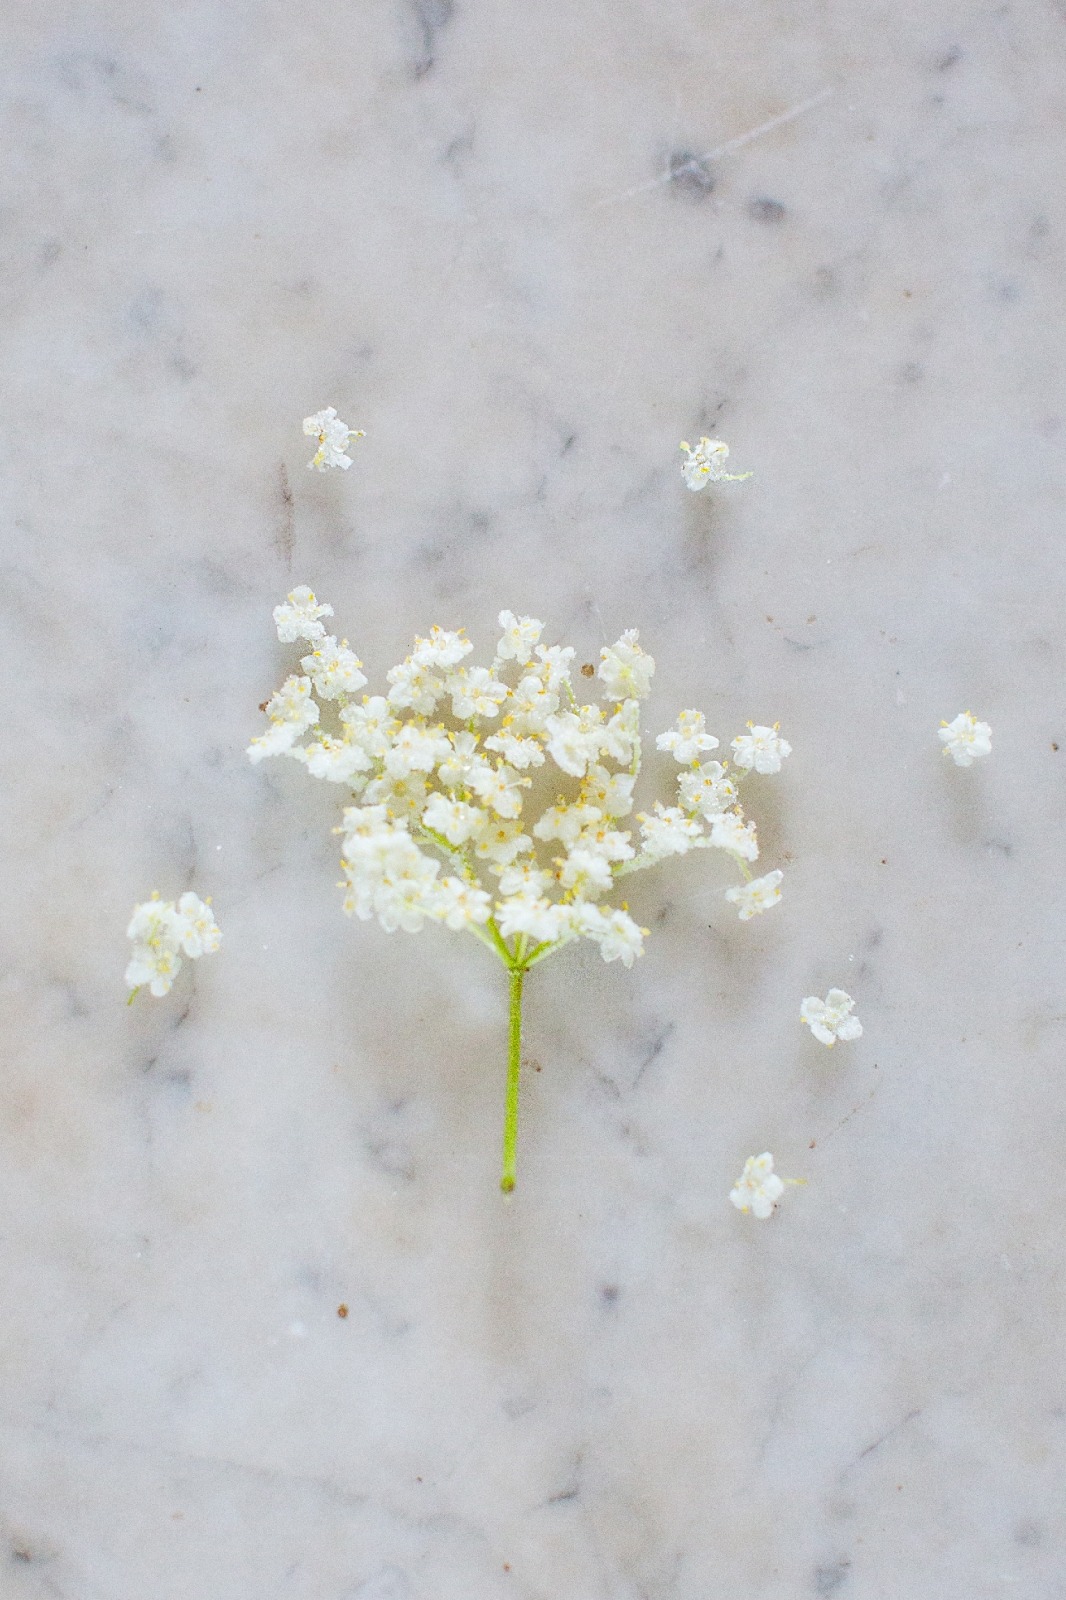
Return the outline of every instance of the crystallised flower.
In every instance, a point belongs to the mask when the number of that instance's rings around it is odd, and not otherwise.
[[[975,719],[970,711],[961,713],[950,723],[943,722],[939,731],[939,737],[944,747],[944,754],[950,756],[956,766],[969,767],[978,758],[989,754],[991,750],[991,728],[989,724]]]
[[[784,1182],[773,1172],[774,1160],[770,1151],[760,1155],[747,1158],[743,1172],[729,1196],[733,1205],[743,1213],[749,1213],[761,1220],[769,1219],[785,1188]]]
[[[679,447],[687,456],[681,468],[686,486],[693,491],[699,491],[709,483],[721,481],[742,481],[752,476],[751,472],[736,475],[725,471],[724,464],[730,453],[728,445],[721,441],[702,436],[694,448],[683,440]]]
[[[828,1047],[832,1047],[838,1039],[846,1041],[858,1038],[864,1032],[858,1019],[851,1015],[855,1001],[844,991],[834,987],[828,991],[825,1000],[817,997],[807,997],[801,1002],[800,1016],[802,1021],[810,1026],[813,1036]]]
[[[331,468],[346,470],[353,464],[351,458],[345,453],[352,439],[365,437],[363,430],[353,430],[340,420],[334,407],[329,407],[303,420],[303,434],[316,438],[318,443],[316,454],[308,465],[311,470],[325,471]]]

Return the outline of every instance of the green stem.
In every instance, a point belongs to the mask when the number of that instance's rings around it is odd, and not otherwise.
[[[519,1102],[519,1085],[521,1061],[521,1011],[523,986],[525,971],[524,967],[512,967],[510,971],[510,1007],[509,1056],[501,1188],[506,1195],[515,1188],[516,1154]]]

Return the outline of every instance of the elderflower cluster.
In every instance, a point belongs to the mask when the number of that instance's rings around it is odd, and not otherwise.
[[[326,634],[322,619],[333,611],[302,586],[273,611],[280,641],[305,640],[311,649],[264,707],[271,724],[248,748],[252,762],[283,755],[300,762],[312,777],[342,785],[357,798],[342,814],[345,910],[391,930],[419,931],[428,921],[472,932],[504,958],[529,961],[579,937],[594,941],[606,961],[634,962],[646,933],[612,895],[623,876],[695,849],[717,848],[734,860],[747,882],[727,893],[744,920],[779,900],[781,871],[753,880],[748,866],[759,854],[754,824],[743,816],[737,787],[746,770],[777,771],[790,748],[772,729],[754,728],[734,741],[738,771],[705,757],[719,746],[699,711],[685,710],[655,744],[678,762],[676,802],[634,813],[634,790],[641,767],[640,703],[649,695],[655,665],[633,629],[601,652],[597,670],[603,703],[579,703],[571,678],[574,648],[542,643],[543,623],[505,610],[499,614],[500,637],[490,666],[471,664],[472,642],[463,634],[434,626],[386,676],[386,693],[358,695],[366,680],[348,644]]]
[[[221,933],[210,907],[210,900],[204,902],[193,892],[185,892],[177,902],[163,901],[155,891],[149,901],[136,905],[127,932],[134,948],[125,976],[126,983],[134,993],[147,983],[153,996],[161,997],[168,992],[181,965],[182,954],[192,959],[217,951],[221,942]]]
[[[711,482],[728,481],[742,481],[754,475],[749,471],[738,475],[725,471],[725,462],[730,453],[728,445],[722,441],[702,436],[694,447],[682,440],[679,448],[686,453],[686,459],[680,467],[686,485],[690,490],[698,492]]]
[[[353,430],[340,420],[335,408],[329,407],[303,420],[303,434],[316,438],[318,445],[317,453],[308,464],[310,470],[326,471],[334,467],[346,470],[353,464],[346,452],[352,439],[365,437],[364,430]]]
[[[970,711],[961,713],[950,723],[942,722],[939,732],[944,754],[951,757],[956,766],[965,767],[971,766],[977,758],[987,755],[991,752],[991,728],[989,724],[975,719]]]

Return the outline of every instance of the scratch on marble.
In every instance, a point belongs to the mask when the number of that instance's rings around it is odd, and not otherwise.
[[[922,1406],[913,1409],[896,1424],[887,1430],[883,1434],[864,1449],[859,1454],[849,1466],[844,1469],[845,1473],[860,1462],[875,1452],[886,1442],[922,1413]]]
[[[275,548],[285,563],[287,569],[291,570],[295,541],[295,524],[294,497],[285,463],[280,462],[277,474],[277,488],[280,507],[280,519],[275,541]]]
[[[834,86],[827,86],[823,90],[763,123],[717,146],[703,155],[692,159],[702,166],[715,162],[794,120],[823,104],[835,91]],[[674,181],[675,173],[671,170],[654,179],[594,202],[592,210],[624,201],[667,185]]]

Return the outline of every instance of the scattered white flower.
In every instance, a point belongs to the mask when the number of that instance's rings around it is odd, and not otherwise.
[[[729,1196],[733,1205],[743,1213],[750,1213],[756,1218],[764,1220],[770,1217],[785,1188],[783,1181],[773,1171],[773,1155],[765,1151],[762,1155],[747,1158],[743,1172]]]
[[[656,740],[658,750],[671,752],[679,763],[688,764],[698,759],[700,754],[718,747],[719,739],[707,733],[704,714],[693,710],[684,710],[679,715],[674,727],[659,735]]]
[[[725,471],[724,464],[730,453],[728,445],[722,441],[702,436],[694,448],[683,440],[679,448],[688,455],[681,468],[685,483],[690,490],[699,491],[711,482],[724,481],[742,481],[752,476],[751,472],[736,475]]]
[[[966,767],[972,765],[975,759],[989,754],[991,750],[991,728],[989,724],[977,720],[967,711],[958,715],[950,724],[943,722],[939,731],[939,737],[944,747],[944,754],[949,755],[957,766]]]
[[[192,959],[218,950],[222,935],[209,904],[190,891],[183,894],[177,904],[161,900],[156,891],[148,901],[135,906],[127,931],[133,950],[124,978],[131,991],[131,1002],[140,988],[148,984],[152,996],[161,997],[168,992],[181,965],[182,953]]]
[[[286,602],[274,608],[273,615],[279,641],[285,643],[291,643],[301,639],[316,641],[325,637],[325,628],[318,619],[323,616],[333,616],[333,607],[327,604],[319,604],[312,590],[306,586],[299,586],[288,595]]]
[[[818,997],[807,997],[802,1002],[800,1012],[801,1020],[811,1027],[812,1035],[827,1046],[832,1047],[838,1039],[846,1041],[857,1038],[863,1033],[862,1024],[851,1014],[855,1002],[844,990],[833,988],[828,991],[825,1001]]]
[[[767,875],[727,890],[724,897],[737,907],[740,920],[748,920],[777,903],[781,897],[780,885],[783,880],[783,873],[778,868]]]
[[[783,759],[791,754],[791,747],[778,733],[778,723],[772,728],[748,722],[749,733],[736,737],[732,742],[735,765],[745,770],[755,769],[759,774],[774,774],[780,771]]]
[[[365,437],[363,430],[353,430],[340,420],[334,407],[329,407],[303,420],[303,431],[305,435],[318,438],[318,450],[309,465],[310,469],[325,471],[336,466],[346,471],[352,464],[352,460],[345,453],[352,439]]]

